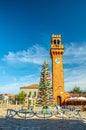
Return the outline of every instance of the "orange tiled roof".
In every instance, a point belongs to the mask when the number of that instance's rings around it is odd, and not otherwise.
[[[38,89],[38,84],[33,84],[29,86],[24,86],[19,89]]]

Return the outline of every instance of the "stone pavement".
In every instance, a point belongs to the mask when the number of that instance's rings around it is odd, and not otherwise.
[[[45,119],[30,119],[26,120],[18,118],[14,118],[8,119],[5,118],[7,111],[6,109],[0,109],[0,130],[86,130],[86,112],[83,112],[82,115],[83,119],[84,117],[84,121],[71,119],[67,120],[57,119],[52,119],[52,118],[44,120]]]
[[[78,120],[63,120],[59,119],[61,120],[55,119],[49,119],[45,120],[41,119],[31,119],[25,120],[21,119],[17,119],[13,118],[15,119],[10,119],[0,118],[0,130],[86,130],[86,122]]]

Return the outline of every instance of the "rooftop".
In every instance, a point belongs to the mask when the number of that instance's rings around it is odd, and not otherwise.
[[[38,84],[33,84],[29,86],[25,86],[19,88],[21,89],[38,89]]]

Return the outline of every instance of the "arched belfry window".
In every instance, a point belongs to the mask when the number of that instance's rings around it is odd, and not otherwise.
[[[56,44],[56,40],[54,40],[54,44]]]
[[[60,40],[57,40],[57,44],[60,44]]]

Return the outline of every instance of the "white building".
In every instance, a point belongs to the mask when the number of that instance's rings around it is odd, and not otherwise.
[[[20,88],[20,92],[24,92],[26,94],[26,98],[27,97],[30,104],[33,105],[35,104],[38,94],[38,84],[33,84],[29,86],[24,86]]]

